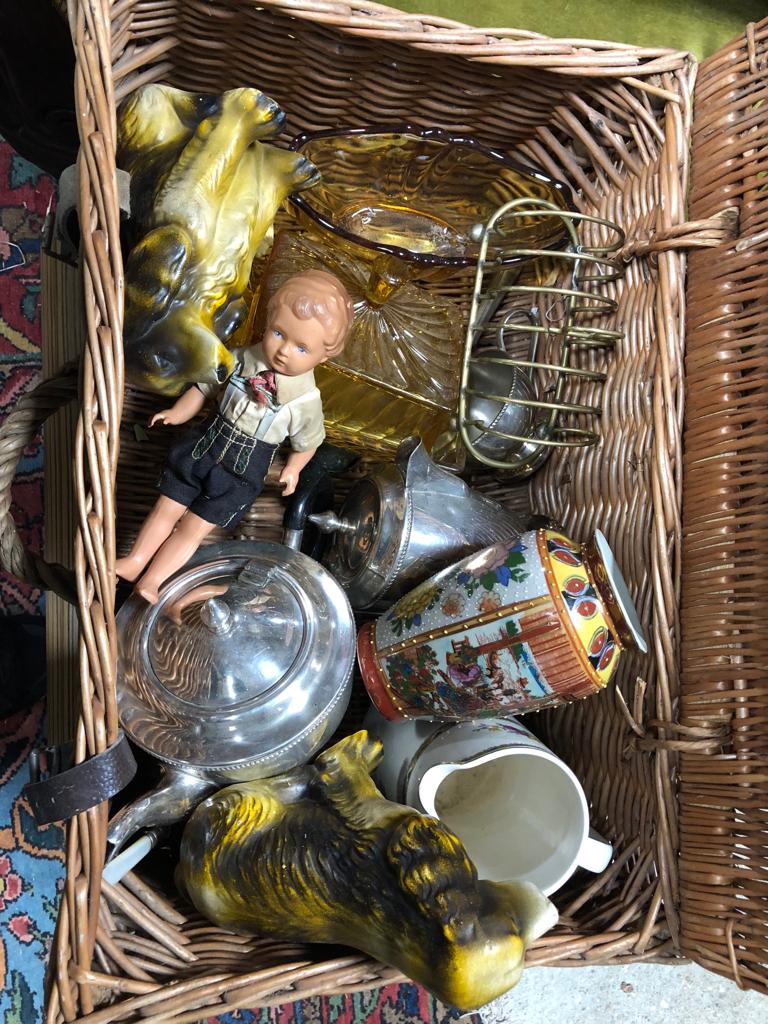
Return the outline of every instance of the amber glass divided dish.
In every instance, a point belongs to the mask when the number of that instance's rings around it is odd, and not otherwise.
[[[435,128],[405,124],[301,133],[291,144],[321,170],[321,182],[306,196],[295,194],[290,201],[319,227],[334,234],[336,242],[397,258],[420,269],[470,266],[477,262],[478,230],[498,207],[516,198],[540,199],[566,209],[571,207],[569,187],[532,167],[525,167],[500,149],[483,146],[476,138]],[[565,243],[563,226],[552,218],[529,217],[515,225],[519,230],[504,237],[506,245],[536,248],[556,247]]]

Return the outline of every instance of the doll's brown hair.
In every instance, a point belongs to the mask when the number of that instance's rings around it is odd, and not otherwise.
[[[292,276],[272,295],[267,305],[267,317],[269,318],[278,300],[285,301],[295,316],[301,319],[317,319],[330,330],[325,339],[326,356],[330,357],[342,352],[353,317],[354,311],[352,301],[342,282],[332,274],[325,271],[311,269]]]

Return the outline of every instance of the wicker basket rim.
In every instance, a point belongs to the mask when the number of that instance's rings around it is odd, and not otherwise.
[[[403,12],[394,7],[365,0],[348,3],[332,0],[269,0],[267,6],[282,9],[299,18],[318,21],[359,34],[370,35],[374,23],[376,32],[397,33],[398,41],[416,43],[426,48],[445,50],[445,44],[453,42],[462,49],[458,52],[472,59],[467,49],[473,46],[504,48],[498,57],[519,55],[524,61],[527,53],[543,57],[558,56],[566,62],[583,54],[615,54],[617,58],[652,59],[671,56],[682,62],[696,59],[690,51],[660,46],[644,46],[610,40],[552,36],[528,30],[496,26],[475,26],[453,19],[422,12]],[[656,73],[640,65],[636,71],[640,74]],[[599,75],[602,69],[595,68],[592,73]],[[560,71],[561,67],[547,69]],[[545,45],[532,47],[533,43]]]

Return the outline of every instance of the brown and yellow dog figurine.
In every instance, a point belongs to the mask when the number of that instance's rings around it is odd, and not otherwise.
[[[316,183],[320,173],[306,158],[259,141],[277,135],[285,117],[273,100],[253,88],[236,88],[217,96],[198,95],[161,85],[148,85],[133,93],[121,106],[118,118],[118,165],[131,174],[131,216],[138,238],[127,257],[124,335],[126,367],[129,378],[136,384],[167,395],[178,394],[187,382],[216,384],[228,378],[235,365],[225,343],[245,317],[244,296],[254,256],[271,241],[272,223],[287,195]]]
[[[511,988],[520,978],[527,943],[554,925],[558,914],[549,900],[530,883],[481,881],[460,840],[436,819],[384,799],[369,776],[381,757],[382,745],[362,731],[344,739],[318,757],[316,763],[275,778],[229,786],[200,804],[189,820],[182,839],[178,882],[201,913],[222,927],[292,941],[351,945],[402,971],[445,1002],[465,1011],[479,1007]]]

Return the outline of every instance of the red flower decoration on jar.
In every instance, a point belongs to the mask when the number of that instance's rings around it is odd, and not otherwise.
[[[11,871],[11,862],[8,856],[4,855],[0,857],[0,911],[4,910],[7,904],[17,898],[21,894],[22,888],[22,880],[17,874]]]
[[[599,656],[602,652],[609,637],[608,631],[605,628],[601,627],[593,635],[590,645],[590,654],[594,656]]]
[[[484,614],[492,612],[498,609],[501,605],[501,599],[496,593],[490,592],[492,593],[484,594],[480,599],[478,605],[479,611]]]
[[[601,656],[597,666],[598,670],[605,670],[609,664],[614,654],[615,646],[613,643],[608,643],[605,648]]]
[[[451,617],[455,617],[461,614],[463,610],[465,602],[463,597],[459,591],[453,590],[446,594],[443,599],[441,605],[441,609],[444,614]]]
[[[552,556],[562,563],[572,566],[579,566],[582,564],[580,559],[573,552],[562,549],[556,548],[552,552]]]

